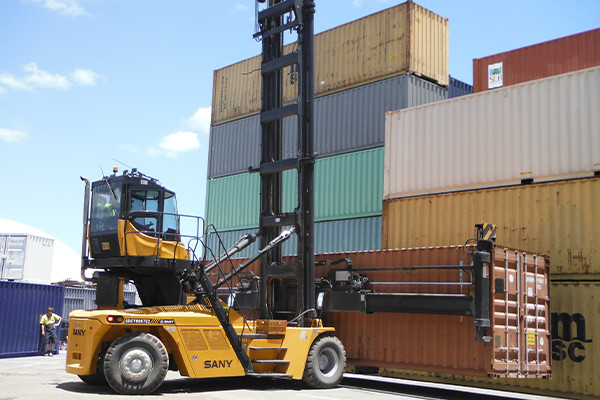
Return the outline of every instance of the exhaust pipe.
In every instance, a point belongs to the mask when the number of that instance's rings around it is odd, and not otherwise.
[[[89,219],[90,197],[90,181],[85,177],[81,175],[80,179],[85,182],[84,208],[83,213],[83,227],[82,242],[81,265],[81,277],[84,282],[91,282],[93,278],[87,278],[85,275],[87,256],[87,245],[88,241],[89,225],[88,223]]]

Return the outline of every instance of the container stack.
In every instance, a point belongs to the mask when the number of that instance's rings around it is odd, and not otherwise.
[[[317,155],[315,170],[315,253],[381,249],[385,112],[447,99],[449,83],[455,96],[471,92],[471,87],[448,77],[448,21],[410,1],[324,32],[315,36],[315,151]],[[259,167],[260,159],[260,55],[216,71],[214,75],[206,208],[206,219],[219,233],[209,235],[208,246],[215,250],[220,239],[227,248],[244,234],[257,231],[259,214],[259,174],[247,171]],[[295,156],[297,136],[295,116],[283,120],[283,159]],[[286,212],[292,211],[297,201],[296,170],[283,173],[283,207]],[[284,104],[295,100],[297,73],[288,67],[284,72]],[[296,254],[296,244],[293,238],[284,244],[283,255]],[[238,256],[243,257],[255,253],[258,247],[256,243]],[[293,43],[283,51],[292,51]]]
[[[474,61],[474,78],[476,94],[433,104],[387,113],[383,217],[383,248],[395,248],[457,245],[472,235],[473,223],[488,221],[498,225],[498,245],[521,249],[532,253],[549,255],[550,265],[552,309],[552,379],[547,381],[503,381],[503,385],[523,391],[574,396],[600,396],[600,328],[596,317],[600,304],[600,258],[597,253],[600,248],[600,100],[600,39],[587,43],[588,37],[598,37],[600,29],[566,38]],[[484,71],[495,89],[482,88],[480,80]],[[499,387],[488,380],[479,380],[476,385]],[[554,71],[565,72],[563,67],[549,68],[568,64],[568,72],[554,76]],[[416,376],[405,369],[400,376]],[[520,69],[513,60],[521,60]],[[579,58],[572,54],[579,48]],[[583,50],[582,41],[590,45]],[[448,375],[446,381],[456,381]],[[594,53],[595,60],[587,60]]]

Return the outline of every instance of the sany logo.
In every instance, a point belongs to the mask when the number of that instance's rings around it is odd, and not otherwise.
[[[582,314],[576,313],[571,315],[566,313],[552,313],[552,359],[558,361],[562,361],[568,357],[572,362],[582,362],[586,357],[584,343],[591,343],[592,339],[587,339],[586,334],[585,318]],[[573,338],[573,325],[575,325],[575,335]]]
[[[230,368],[232,361],[233,360],[206,360],[204,363],[204,367],[205,369],[218,368]]]
[[[73,335],[76,336],[84,336],[86,330],[84,329],[73,329]]]

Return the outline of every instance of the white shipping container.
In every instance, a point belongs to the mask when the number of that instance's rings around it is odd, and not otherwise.
[[[386,113],[384,193],[385,199],[516,184],[523,182],[539,182],[589,176],[600,169],[600,66],[588,69],[436,103]]]
[[[51,280],[51,275],[53,263],[54,239],[27,234],[6,234],[4,233],[0,235],[0,279],[5,280],[10,280],[27,282],[32,283],[49,283]]]

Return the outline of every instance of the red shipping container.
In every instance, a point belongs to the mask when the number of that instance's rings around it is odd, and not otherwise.
[[[600,28],[565,37],[529,46],[473,60],[473,94],[497,87],[504,87],[520,83],[588,68],[600,65]]]

